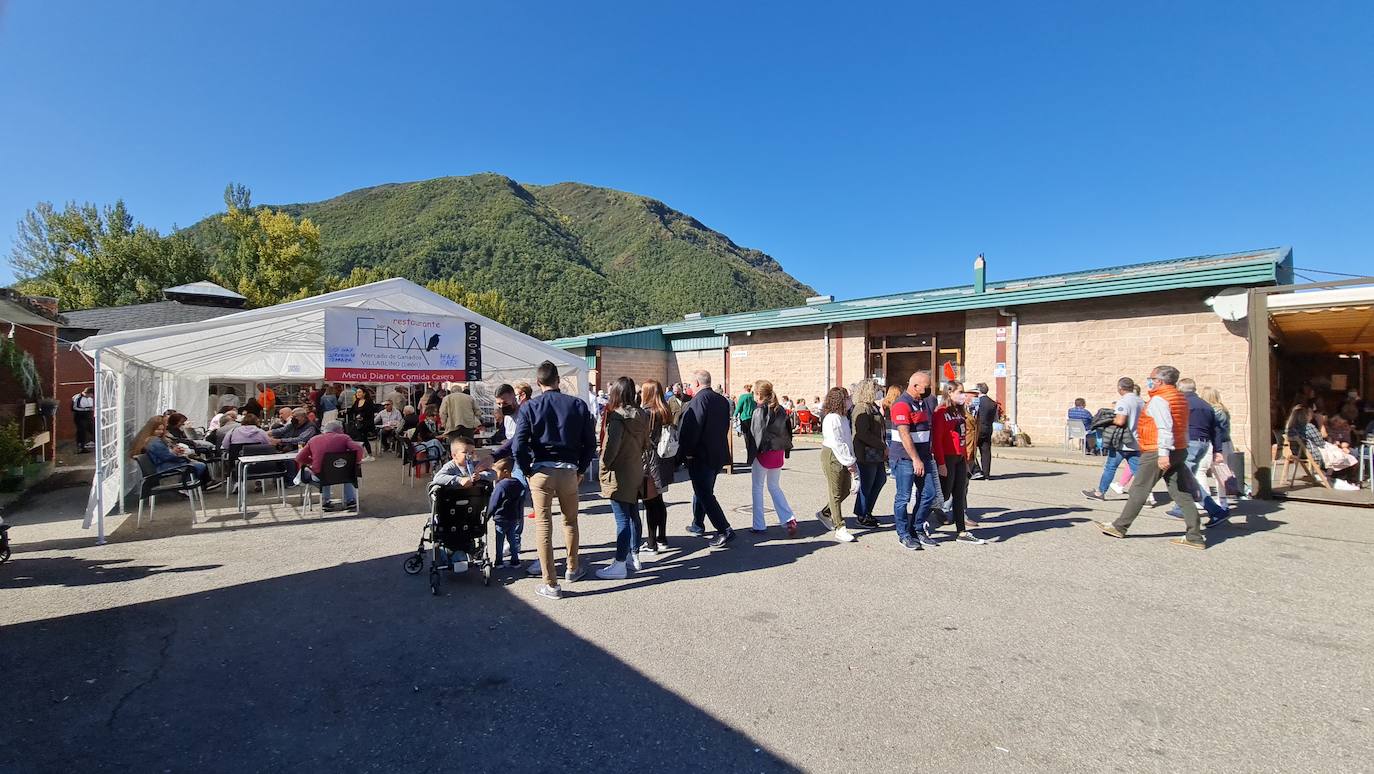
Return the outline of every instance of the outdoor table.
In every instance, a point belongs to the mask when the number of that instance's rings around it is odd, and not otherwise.
[[[285,452],[283,453],[248,455],[239,457],[237,461],[236,479],[238,483],[238,510],[241,515],[246,514],[247,498],[247,483],[243,478],[247,466],[256,463],[265,463],[294,461],[296,452]]]

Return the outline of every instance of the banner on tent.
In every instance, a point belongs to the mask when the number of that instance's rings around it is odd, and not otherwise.
[[[325,379],[352,382],[382,382],[481,381],[481,326],[455,317],[406,313],[372,309],[333,308],[325,310]]]

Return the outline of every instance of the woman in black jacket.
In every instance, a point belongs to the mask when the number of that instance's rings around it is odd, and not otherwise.
[[[663,400],[664,389],[656,380],[648,379],[641,384],[640,395],[642,407],[651,420],[649,439],[644,454],[644,480],[641,490],[641,498],[644,503],[646,516],[645,551],[654,554],[667,547],[666,534],[667,513],[663,495],[674,477],[671,463],[659,456],[657,449],[664,433],[675,432],[672,412]]]
[[[854,451],[859,471],[859,478],[854,506],[854,515],[858,524],[866,529],[879,526],[873,512],[879,495],[886,481],[886,461],[887,457],[886,426],[882,410],[878,403],[881,399],[881,386],[874,380],[868,379],[856,384],[853,391],[853,407],[851,412]]]
[[[751,468],[753,533],[767,532],[763,493],[766,486],[770,494],[779,523],[787,530],[789,536],[795,536],[797,529],[795,516],[780,485],[780,476],[786,455],[792,448],[792,430],[788,412],[779,405],[771,383],[765,380],[757,380],[754,384],[754,396],[756,404],[749,430],[753,437],[757,452]]]
[[[374,457],[370,439],[375,426],[375,418],[380,408],[373,401],[364,387],[359,387],[355,390],[353,401],[345,411],[347,433],[354,440],[362,444],[366,454],[365,461],[372,461]]]

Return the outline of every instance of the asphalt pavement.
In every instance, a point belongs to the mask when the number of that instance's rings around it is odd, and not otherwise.
[[[305,766],[336,770],[629,771],[639,770],[1345,772],[1374,770],[1374,510],[1244,501],[1233,525],[1210,530],[1203,553],[1168,544],[1183,526],[1158,508],[1141,517],[1128,540],[1107,539],[1092,526],[1121,507],[1082,498],[1097,472],[1085,467],[1000,460],[995,481],[973,482],[969,503],[988,545],[949,544],[917,553],[901,549],[890,527],[891,481],[881,497],[882,529],[856,530],[857,544],[836,544],[810,515],[825,499],[816,450],[794,453],[782,480],[804,526],[798,538],[748,533],[748,475],[721,476],[719,493],[741,537],[721,551],[685,534],[691,490],[685,480],[668,491],[670,549],[627,580],[570,583],[562,600],[536,598],[537,579],[501,569],[486,589],[476,574],[447,581],[439,598],[401,568],[424,523],[422,490],[382,483],[397,476],[392,459],[370,464],[362,516],[299,517],[280,509],[244,520],[224,513],[192,528],[186,506],[163,504],[153,525],[115,524],[104,547],[78,525],[86,491],[74,487],[37,496],[12,515],[15,557],[0,568],[0,662],[9,708],[0,730],[0,771],[277,771]],[[582,524],[584,557],[599,567],[613,552],[613,521],[605,502],[588,495]]]

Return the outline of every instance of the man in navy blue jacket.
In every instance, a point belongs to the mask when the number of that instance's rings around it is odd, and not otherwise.
[[[528,481],[536,516],[536,544],[544,583],[537,591],[538,595],[555,599],[562,596],[553,559],[552,530],[552,505],[556,498],[563,516],[565,541],[568,556],[565,580],[572,583],[584,576],[587,570],[579,563],[578,500],[578,484],[587,471],[596,449],[595,424],[584,400],[560,392],[558,368],[551,361],[544,361],[537,369],[536,378],[542,393],[524,404],[518,413],[512,451],[516,461]]]
[[[722,466],[732,463],[728,442],[731,408],[730,400],[711,389],[711,374],[703,370],[695,373],[696,393],[681,415],[679,427],[679,459],[685,460],[694,493],[693,504],[693,520],[687,531],[703,536],[705,518],[709,518],[717,533],[709,542],[713,548],[722,546],[736,537],[713,490]]]

